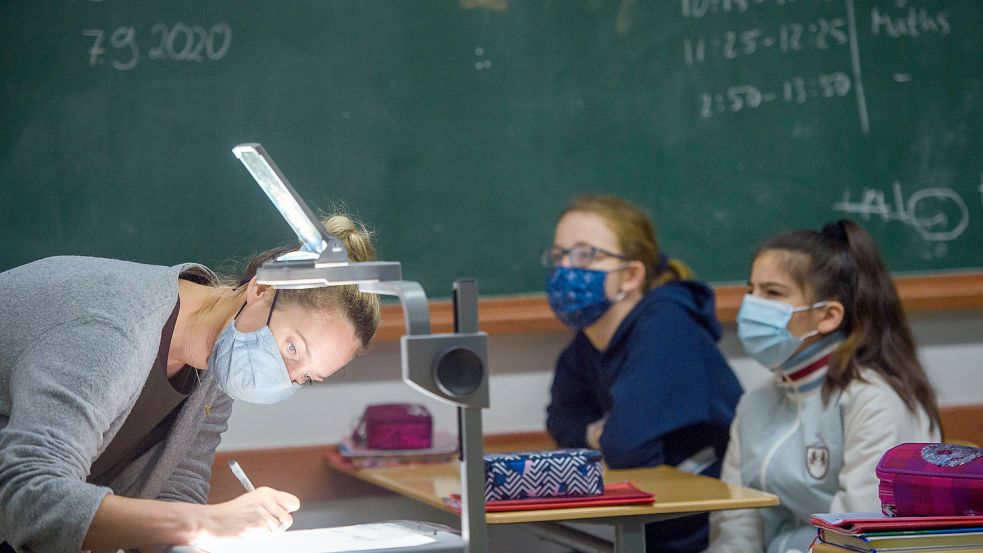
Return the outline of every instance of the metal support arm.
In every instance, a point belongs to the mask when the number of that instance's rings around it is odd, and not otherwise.
[[[487,335],[478,330],[477,303],[477,285],[474,280],[458,280],[454,286],[455,310],[455,333],[431,334],[427,297],[419,283],[402,280],[400,263],[396,262],[349,262],[344,244],[323,227],[260,144],[240,144],[234,151],[295,232],[301,243],[300,249],[263,264],[257,271],[257,282],[280,288],[307,288],[357,283],[361,292],[397,296],[403,308],[407,334],[401,337],[402,379],[426,395],[457,407],[460,421],[462,497],[462,535],[468,553],[487,553],[487,540],[484,501],[484,471],[481,420],[481,409],[489,406],[487,359]]]
[[[462,533],[470,553],[485,553],[487,549],[487,528],[485,520],[483,439],[481,409],[489,406],[487,359],[487,334],[478,330],[477,301],[477,284],[472,280],[457,280],[454,289],[455,333],[430,334],[429,309],[425,293],[419,283],[408,281],[396,281],[359,284],[361,292],[398,296],[401,302],[408,333],[400,338],[403,380],[426,395],[457,407],[459,420],[461,475],[461,517]]]

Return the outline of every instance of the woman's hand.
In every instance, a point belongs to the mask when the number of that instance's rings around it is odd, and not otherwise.
[[[282,532],[293,524],[291,513],[299,509],[299,499],[291,494],[264,487],[227,502],[214,505],[203,505],[180,502],[127,498],[110,494],[104,497],[83,542],[83,549],[143,549],[165,544],[187,544],[226,538],[260,535]]]
[[[201,507],[204,515],[201,521],[199,538],[218,537],[235,537],[284,531],[293,524],[292,512],[296,511],[300,505],[298,498],[293,495],[266,487],[262,487],[228,502]]]

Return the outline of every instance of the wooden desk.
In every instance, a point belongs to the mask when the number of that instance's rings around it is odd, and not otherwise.
[[[639,488],[654,494],[657,500],[652,505],[592,507],[486,513],[487,524],[536,523],[542,534],[560,530],[543,524],[561,521],[573,521],[614,525],[615,529],[614,552],[644,552],[644,524],[703,512],[734,509],[770,507],[780,504],[775,495],[724,483],[716,479],[688,474],[667,466],[620,470],[604,470],[605,482],[631,481]],[[341,466],[329,461],[328,465],[336,470],[450,513],[456,512],[443,502],[443,498],[460,492],[460,475],[457,463],[359,469]]]

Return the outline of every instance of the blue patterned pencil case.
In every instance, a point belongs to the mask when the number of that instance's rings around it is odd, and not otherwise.
[[[536,498],[601,495],[604,491],[601,465],[602,453],[589,449],[567,449],[561,450],[489,454],[484,456],[485,468],[485,501]]]

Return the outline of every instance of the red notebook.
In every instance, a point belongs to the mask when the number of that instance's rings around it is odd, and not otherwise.
[[[811,524],[816,527],[830,529],[840,533],[853,535],[870,532],[880,532],[896,530],[939,529],[944,528],[977,527],[983,526],[983,515],[963,516],[930,516],[908,517],[890,517],[877,513],[822,513],[811,516]]]
[[[508,500],[496,500],[486,502],[486,512],[499,512],[584,507],[616,506],[627,505],[648,505],[654,502],[655,496],[636,487],[630,482],[606,483],[603,494],[594,496],[539,498]],[[449,498],[444,499],[446,503],[456,510],[460,511],[460,496],[455,493]]]

